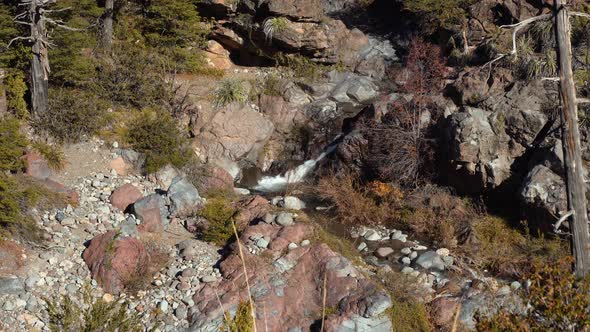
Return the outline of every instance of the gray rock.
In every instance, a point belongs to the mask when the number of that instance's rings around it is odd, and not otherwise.
[[[124,236],[132,237],[136,237],[136,239],[139,235],[139,234],[137,226],[136,219],[130,216],[129,216],[121,223],[119,227],[120,227],[121,234]]]
[[[175,310],[175,315],[177,319],[183,320],[187,319],[187,313],[188,313],[186,305],[181,303],[178,306]]]
[[[66,218],[65,218],[61,221],[61,225],[66,226],[70,226],[75,224],[75,219],[70,217]]]
[[[263,221],[268,224],[272,224],[275,220],[276,219],[276,215],[270,213],[266,213],[264,217],[263,216]]]
[[[403,257],[401,260],[402,264],[406,265],[410,265],[411,263],[411,261],[409,257]]]
[[[362,104],[367,102],[377,97],[378,94],[376,86],[370,81],[364,78],[358,78],[351,83],[346,93],[357,102]]]
[[[168,191],[170,186],[176,177],[180,176],[181,174],[177,169],[172,166],[168,164],[157,172],[154,175],[156,182],[160,187],[163,191]]]
[[[311,241],[306,239],[302,241],[301,244],[302,247],[309,246],[311,242],[309,242]]]
[[[285,209],[294,210],[301,210],[306,208],[306,204],[303,201],[296,197],[292,196],[287,196],[283,198],[282,205]]]
[[[378,293],[378,294],[367,297],[363,300],[363,307],[366,308],[363,314],[364,318],[369,318],[376,317],[380,315],[393,305],[392,301],[389,296],[383,293]]]
[[[411,254],[412,250],[408,247],[404,247],[406,248],[402,248],[401,251],[402,254],[407,255]]]
[[[288,247],[289,250],[293,250],[299,247],[298,246],[297,244],[292,242],[292,243],[289,244]]]
[[[77,293],[79,288],[78,287],[76,284],[67,284],[65,288],[68,293],[73,295]]]
[[[387,315],[380,315],[379,317],[367,318],[357,315],[352,315],[351,317],[345,319],[337,326],[332,330],[335,332],[355,332],[360,331],[383,332],[388,332],[392,331],[392,325],[391,321]]]
[[[521,288],[522,286],[520,282],[516,281],[515,281],[511,283],[510,286],[512,290],[517,290]]]
[[[263,238],[259,238],[256,242],[256,246],[260,247],[258,248],[266,249],[268,247],[269,243],[269,241],[267,239]]]
[[[294,224],[293,215],[293,214],[286,212],[282,212],[277,216],[276,221],[276,223],[282,226],[290,226]]]
[[[201,204],[202,200],[196,187],[185,178],[180,176],[173,179],[167,194],[170,200],[170,211],[172,215],[179,217],[187,217],[193,215]]]
[[[548,167],[541,165],[537,165],[527,175],[519,192],[519,196],[521,200],[528,208],[543,212],[547,215],[558,215],[567,210],[567,199],[565,187],[565,183],[562,177],[556,174]]]
[[[59,211],[55,214],[55,219],[59,222],[60,222],[66,218],[65,214],[63,213],[65,212]]]
[[[250,190],[243,188],[234,188],[234,192],[240,195],[250,195]]]
[[[0,294],[17,294],[25,292],[24,285],[22,281],[22,280],[16,277],[0,277]]]
[[[152,213],[156,209],[158,209],[160,213],[160,217],[162,224],[166,227],[169,223],[168,214],[168,210],[166,206],[166,202],[164,198],[157,194],[151,194],[135,202],[133,205],[132,211],[136,218],[140,219],[144,221],[146,216]]]
[[[446,268],[443,260],[441,258],[436,252],[432,251],[427,251],[419,256],[416,261],[417,265],[425,269],[436,269],[442,271]]]

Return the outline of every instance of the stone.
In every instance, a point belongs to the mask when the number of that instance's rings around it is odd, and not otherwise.
[[[135,202],[132,207],[132,212],[136,217],[136,218],[141,220],[140,229],[141,231],[154,232],[161,232],[169,225],[168,214],[168,210],[166,206],[166,203],[163,197],[157,194],[151,194]]]
[[[286,209],[291,210],[301,210],[306,208],[306,204],[303,201],[296,197],[292,196],[287,196],[285,197],[284,197],[280,205]]]
[[[207,165],[202,172],[203,174],[197,178],[197,182],[196,186],[199,191],[204,192],[219,190],[220,191],[229,191],[234,190],[234,177],[227,171],[223,168],[218,166],[212,165]],[[243,190],[238,194],[248,195],[249,191],[245,194]],[[236,190],[240,191],[240,188],[236,188]]]
[[[110,203],[121,211],[127,211],[128,207],[143,197],[141,191],[132,184],[125,184],[118,188],[113,191],[109,198]]]
[[[289,251],[290,250],[293,250],[299,247],[296,243],[291,242],[288,246]]]
[[[304,247],[309,246],[311,242],[309,241],[311,240],[305,239],[307,240],[303,240],[301,243],[301,246]]]
[[[16,277],[0,277],[0,294],[16,294],[23,293],[25,290],[24,285],[21,279]]]
[[[149,179],[158,184],[163,191],[168,191],[171,184],[176,177],[181,176],[181,174],[176,168],[169,164],[162,168],[157,172],[149,177]]]
[[[290,226],[294,224],[293,215],[293,214],[286,212],[281,212],[277,217],[275,221],[276,221],[276,223],[282,226]]]
[[[402,264],[406,265],[410,265],[411,263],[411,261],[409,257],[403,257],[401,260]]]
[[[250,195],[250,190],[243,188],[234,188],[234,192],[238,194],[239,195]]]
[[[169,308],[169,304],[165,299],[158,304],[158,309],[164,313],[167,313]]]
[[[124,279],[132,276],[143,267],[149,266],[150,262],[150,257],[146,250],[144,243],[134,238],[126,237],[116,237],[117,233],[114,230],[109,232],[95,236],[90,242],[89,247],[84,251],[82,256],[84,261],[90,269],[91,275],[106,292],[113,294],[119,294],[123,289]]]
[[[266,249],[268,247],[269,243],[269,241],[268,240],[264,238],[261,238],[256,241],[256,245],[261,248]]]
[[[122,176],[127,174],[128,170],[130,167],[125,161],[123,157],[117,157],[110,162],[109,167],[112,170],[118,175]]]
[[[444,257],[449,256],[450,254],[450,250],[446,248],[439,248],[441,249],[437,249],[436,252],[439,256]]]
[[[188,312],[187,307],[185,304],[181,304],[176,308],[174,313],[177,319],[182,320],[186,320]]]
[[[401,271],[401,273],[405,274],[409,274],[415,271],[414,270],[413,268],[408,266],[404,266]]]
[[[114,296],[112,294],[106,293],[102,296],[102,300],[107,303],[110,303],[114,301]]]
[[[201,281],[205,283],[213,283],[217,281],[217,277],[216,277],[212,275],[206,275],[201,278]]]
[[[527,175],[518,194],[518,196],[532,216],[541,220],[554,216],[558,216],[562,213],[567,211],[567,199],[565,182],[563,178],[544,165],[536,165]]]
[[[405,247],[401,249],[401,253],[405,255],[408,255],[412,253],[412,252],[411,248],[407,247]]]
[[[136,239],[139,235],[136,219],[130,216],[129,216],[120,224],[119,228],[121,232],[121,235],[131,237],[135,237]]]
[[[375,253],[377,257],[381,258],[385,258],[392,254],[394,251],[394,249],[390,247],[381,247],[377,249]]]
[[[170,211],[173,216],[178,217],[186,217],[194,215],[202,203],[202,200],[196,187],[184,177],[175,177],[169,187],[167,195],[170,200]]]
[[[77,221],[73,218],[70,217],[66,218],[61,221],[61,225],[66,226],[70,226],[75,224],[76,222]]]
[[[361,242],[357,247],[358,252],[359,251],[362,251],[366,249],[367,248],[367,244],[365,242]]]
[[[373,230],[370,230],[366,232],[364,236],[363,236],[365,240],[370,241],[377,241],[381,240],[382,237],[381,236],[377,231]]]
[[[422,254],[417,258],[416,263],[419,266],[425,269],[436,269],[444,272],[445,266],[444,262],[442,259],[436,252],[432,251],[427,251]]]

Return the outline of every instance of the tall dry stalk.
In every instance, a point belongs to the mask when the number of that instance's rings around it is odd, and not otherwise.
[[[241,244],[235,223],[232,219],[232,225],[235,237],[237,242],[240,259],[241,260],[247,287],[247,291],[249,299],[250,309],[251,317],[252,315],[253,332],[257,332],[256,323],[256,316],[254,303],[252,295],[251,295],[249,279],[246,266]]]
[[[327,291],[326,289],[327,285],[327,272],[324,273],[323,287],[323,291],[322,289],[323,294],[322,305],[322,319],[320,332],[324,332],[324,325],[326,313],[326,309]]]

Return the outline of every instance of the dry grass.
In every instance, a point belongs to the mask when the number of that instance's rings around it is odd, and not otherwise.
[[[139,291],[147,289],[150,285],[153,279],[154,275],[168,265],[170,258],[168,250],[164,246],[158,235],[153,235],[145,234],[141,240],[144,244],[149,257],[149,260],[141,262],[136,266],[135,272],[130,275],[122,279],[125,290],[131,294],[135,294]]]

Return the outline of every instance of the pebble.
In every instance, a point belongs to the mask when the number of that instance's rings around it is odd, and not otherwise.
[[[380,247],[382,248],[378,248],[375,253],[377,257],[381,258],[385,258],[392,254],[394,251],[394,249],[390,247]]]
[[[295,243],[291,242],[288,246],[289,251],[290,250],[294,250],[294,249],[298,248],[298,245]]]
[[[169,307],[169,303],[165,300],[164,300],[159,303],[158,307],[161,311],[165,313],[167,312]]]
[[[517,290],[521,288],[522,286],[520,282],[516,281],[515,281],[511,283],[510,286],[512,290]]]
[[[276,218],[276,223],[282,226],[290,226],[294,224],[293,218],[293,214],[285,212],[281,212]]]
[[[414,272],[414,269],[412,267],[406,266],[402,268],[401,273],[406,274],[408,274]]]
[[[217,281],[217,277],[212,275],[207,275],[201,278],[201,280],[202,282],[207,283],[212,283]]]
[[[306,240],[308,239],[304,240],[301,242],[301,245],[302,247],[309,246],[311,242],[309,241],[311,240]]]
[[[403,248],[401,249],[401,253],[405,255],[408,255],[412,253],[412,250],[408,247]]]
[[[357,249],[358,251],[362,251],[366,249],[367,248],[367,244],[365,242],[361,242],[358,246]]]
[[[446,248],[441,248],[437,250],[436,251],[436,252],[439,256],[444,257],[449,256],[450,254],[450,250]]]
[[[403,257],[401,261],[402,263],[402,264],[406,265],[410,265],[411,263],[411,261],[409,257]]]
[[[381,236],[377,231],[373,230],[370,230],[366,232],[364,236],[363,236],[365,240],[370,241],[377,241],[381,240]]]
[[[114,300],[114,296],[112,294],[106,293],[102,296],[102,300],[107,303],[109,303],[113,301]]]

